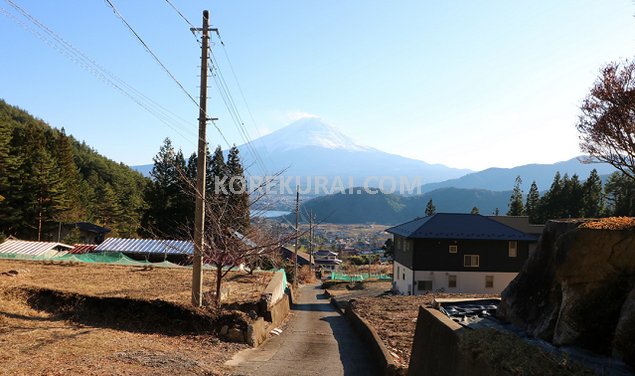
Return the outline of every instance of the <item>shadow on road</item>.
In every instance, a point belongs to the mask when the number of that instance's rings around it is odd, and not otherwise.
[[[379,365],[376,361],[366,345],[353,330],[350,325],[342,315],[322,317],[320,320],[328,322],[331,327],[334,336],[338,344],[340,359],[344,369],[344,375],[347,376],[367,375],[372,376],[381,374]]]
[[[293,311],[306,311],[327,312],[336,312],[333,306],[327,302],[324,303],[313,303],[295,304],[291,307]]]

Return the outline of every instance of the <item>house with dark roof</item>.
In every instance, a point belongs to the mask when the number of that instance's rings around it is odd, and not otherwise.
[[[315,260],[308,254],[299,250],[297,254],[298,258],[298,265],[300,266],[309,265],[313,266],[315,264]],[[295,253],[294,248],[282,246],[280,248],[280,253],[281,257],[292,262],[295,258]]]
[[[439,213],[421,218],[387,229],[394,237],[393,285],[400,293],[412,295],[438,291],[464,293],[500,293],[518,273],[531,252],[535,249],[539,235],[534,233],[527,233],[486,216],[476,214]]]
[[[495,215],[487,217],[502,223],[508,226],[529,234],[533,234],[540,235],[545,227],[544,224],[534,224],[530,223],[528,216],[508,216]]]
[[[79,238],[78,240],[84,244],[99,244],[103,242],[106,236],[112,230],[89,222],[75,222],[71,223],[62,224],[60,229],[52,232],[54,233],[50,236],[58,236],[62,239],[66,238],[71,232],[76,231]]]

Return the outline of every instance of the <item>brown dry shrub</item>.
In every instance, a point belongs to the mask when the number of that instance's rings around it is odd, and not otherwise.
[[[298,274],[298,282],[303,284],[312,283],[316,281],[315,273],[314,273],[308,265],[304,265],[304,266],[299,267]]]
[[[633,228],[635,227],[635,218],[629,217],[609,217],[587,222],[580,225],[579,228],[597,229],[612,230],[623,230]]]

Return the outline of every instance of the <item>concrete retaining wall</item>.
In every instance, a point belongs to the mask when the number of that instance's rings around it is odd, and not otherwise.
[[[265,299],[269,305],[276,304],[285,294],[286,287],[284,271],[275,272],[272,278],[262,294],[262,298],[260,299]]]
[[[410,362],[408,376],[439,376],[450,375],[454,376],[467,375],[474,376],[497,375],[490,367],[460,350],[459,345],[460,336],[468,330],[437,310],[429,308],[419,307],[419,311]]]
[[[262,316],[249,325],[246,335],[246,342],[251,346],[256,347],[266,340],[271,329],[279,326],[286,318],[290,312],[291,302],[290,297],[294,295],[291,287],[287,288],[283,272],[276,272],[262,294],[260,302],[260,313]],[[288,291],[288,295],[285,291]]]
[[[394,361],[382,340],[374,329],[366,320],[359,316],[349,304],[345,310],[345,316],[349,321],[355,330],[369,346],[371,351],[378,361],[379,365],[383,368],[383,375],[388,376],[397,376],[405,374],[405,370],[399,367]]]

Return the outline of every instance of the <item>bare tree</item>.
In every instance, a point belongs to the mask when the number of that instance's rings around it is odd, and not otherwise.
[[[580,133],[580,146],[582,151],[589,154],[588,162],[607,162],[632,179],[635,179],[635,61],[625,61],[621,63],[616,62],[610,63],[603,67],[599,76],[590,92],[583,101],[581,107],[582,113],[577,124],[577,128]]]
[[[258,259],[269,257],[279,252],[281,246],[295,239],[295,233],[290,233],[274,235],[270,233],[256,223],[252,223],[240,232],[233,227],[236,222],[236,215],[241,210],[249,210],[255,203],[260,202],[268,190],[263,188],[272,184],[281,172],[264,181],[261,185],[251,188],[249,205],[245,207],[234,207],[236,200],[232,199],[231,192],[217,194],[208,192],[205,196],[205,222],[203,235],[204,241],[203,253],[204,261],[212,265],[215,269],[215,304],[220,308],[221,301],[222,281],[229,272],[246,264],[251,265],[257,264]],[[192,180],[181,174],[193,196],[199,194]],[[247,187],[246,183],[242,186]]]

